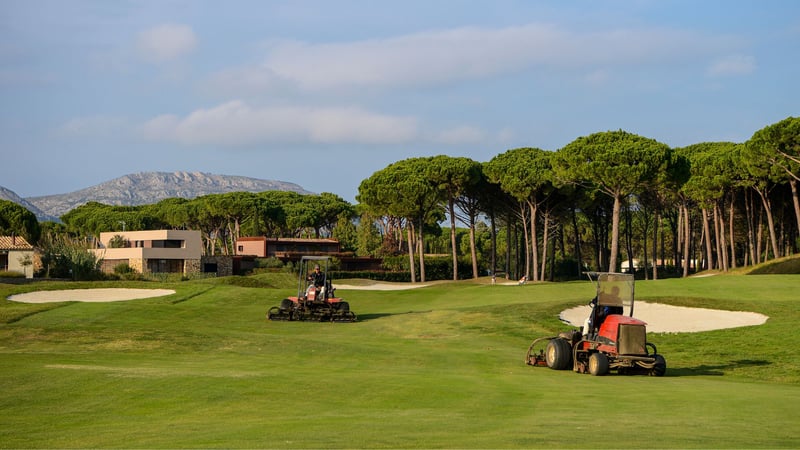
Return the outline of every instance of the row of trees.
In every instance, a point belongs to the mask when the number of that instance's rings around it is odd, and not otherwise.
[[[227,255],[235,254],[235,244],[241,235],[261,235],[271,237],[330,237],[338,222],[347,223],[353,215],[353,206],[334,194],[306,195],[284,191],[267,191],[262,193],[239,192],[206,195],[190,200],[179,198],[169,198],[154,204],[137,206],[115,206],[91,202],[74,209],[61,217],[66,231],[74,235],[92,238],[104,231],[163,229],[191,229],[200,230],[203,237],[205,254],[212,255],[219,253]]]
[[[31,237],[31,242],[64,234],[89,241],[101,232],[166,228],[202,230],[206,254],[235,254],[235,241],[242,235],[264,235],[270,237],[336,237],[345,249],[361,256],[407,255],[405,265],[414,280],[426,281],[425,254],[447,252],[452,261],[452,279],[459,278],[459,262],[466,262],[475,278],[485,270],[536,280],[551,279],[567,270],[575,276],[588,267],[599,270],[620,270],[623,261],[643,260],[646,276],[659,277],[659,267],[673,266],[682,276],[702,268],[723,270],[797,252],[800,223],[798,196],[800,118],[788,118],[756,132],[746,143],[714,142],[677,148],[621,130],[597,133],[577,139],[555,152],[532,148],[511,149],[483,163],[462,157],[438,156],[399,160],[361,182],[355,206],[333,194],[307,195],[280,191],[214,194],[191,199],[172,198],[150,205],[119,207],[90,202],[62,216],[63,224],[31,222],[23,207],[0,204],[0,227]]]
[[[420,280],[425,281],[424,263],[426,230],[449,216],[454,269],[456,265],[455,220],[469,228],[473,276],[477,276],[475,241],[476,219],[482,215],[489,219],[493,243],[489,266],[497,269],[497,226],[505,228],[506,260],[500,267],[536,280],[552,277],[557,258],[576,260],[578,272],[586,264],[600,270],[620,270],[622,249],[628,260],[652,261],[652,277],[657,278],[659,264],[679,267],[684,275],[699,268],[724,270],[796,252],[800,217],[797,191],[800,119],[789,118],[758,131],[746,143],[703,143],[675,149],[654,140],[623,131],[602,132],[579,138],[554,153],[531,147],[510,150],[483,164],[466,159],[443,156],[408,159],[391,164],[360,183],[358,201],[381,222],[383,236],[407,251],[412,274],[418,259]]]

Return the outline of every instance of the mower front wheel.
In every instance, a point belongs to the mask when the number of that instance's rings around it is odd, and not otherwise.
[[[609,370],[609,362],[608,358],[605,354],[601,353],[593,353],[589,358],[589,371],[591,375],[597,376],[601,376],[606,374]]]
[[[572,356],[572,349],[569,343],[565,339],[559,338],[554,338],[549,341],[546,347],[545,353],[547,366],[552,369],[557,370],[564,370],[568,368],[571,362]]]

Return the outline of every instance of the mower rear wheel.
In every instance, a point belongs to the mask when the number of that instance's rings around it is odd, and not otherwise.
[[[280,307],[279,307],[281,311],[288,311],[292,309],[294,304],[290,299],[283,299],[281,302]]]
[[[602,353],[593,353],[589,358],[589,371],[592,375],[597,376],[601,376],[606,374],[609,370],[609,361],[606,355]]]
[[[546,347],[545,353],[547,366],[552,369],[557,370],[564,370],[568,368],[571,362],[572,356],[572,349],[569,343],[565,340],[561,338],[556,338],[549,341]]]
[[[650,375],[657,376],[663,376],[666,372],[667,367],[666,366],[666,362],[664,357],[656,353],[655,357],[655,361],[653,367],[650,372]]]

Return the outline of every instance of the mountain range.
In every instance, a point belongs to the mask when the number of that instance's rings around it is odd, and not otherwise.
[[[297,184],[282,181],[268,180],[240,176],[222,175],[199,172],[143,172],[126,175],[71,193],[22,198],[12,191],[0,185],[0,199],[9,200],[19,204],[35,214],[39,221],[58,221],[58,217],[75,208],[91,201],[107,204],[132,206],[155,203],[164,199],[178,197],[190,199],[207,194],[234,192],[293,191],[302,194],[311,194]]]

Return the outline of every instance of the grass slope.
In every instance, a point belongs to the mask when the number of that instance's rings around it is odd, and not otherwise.
[[[0,412],[0,446],[7,448],[133,448],[526,448],[537,447],[582,448],[658,447],[663,448],[794,448],[800,443],[796,419],[800,410],[800,364],[794,343],[800,318],[796,292],[800,276],[730,276],[637,282],[637,298],[679,305],[755,311],[771,316],[766,325],[692,334],[657,334],[650,336],[667,359],[669,370],[664,378],[615,376],[598,377],[525,366],[522,359],[531,339],[566,329],[556,318],[559,310],[589,301],[593,287],[585,282],[499,286],[461,282],[405,291],[341,291],[361,320],[352,324],[267,322],[263,313],[293,291],[291,279],[264,276],[171,284],[139,283],[0,286],[0,296],[43,288],[152,287],[176,289],[169,297],[112,303],[21,304],[0,300]]]

